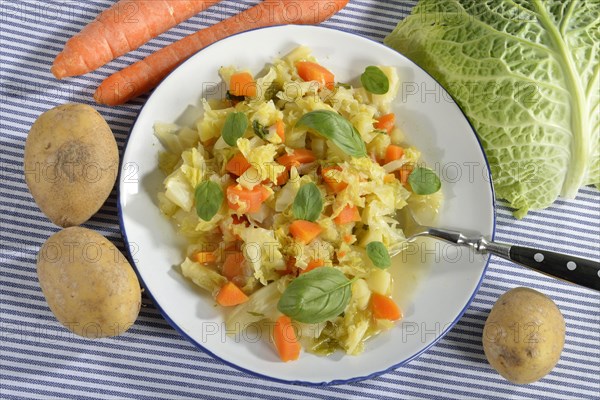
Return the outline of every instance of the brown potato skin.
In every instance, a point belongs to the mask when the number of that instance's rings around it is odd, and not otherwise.
[[[122,334],[136,321],[141,305],[141,292],[139,282],[132,267],[114,245],[103,236],[91,230],[80,227],[69,227],[54,234],[46,241],[39,251],[37,265],[38,278],[43,293],[51,310],[59,322],[76,334],[88,338],[97,338]]]
[[[82,104],[65,104],[46,111],[33,124],[25,143],[24,160],[24,171],[27,184],[35,201],[43,213],[55,224],[62,227],[79,225],[86,221],[99,210],[111,192],[117,177],[119,162],[118,147],[111,129],[101,115],[90,106]]]
[[[501,296],[493,307],[487,319],[483,332],[483,346],[486,357],[493,368],[509,381],[518,384],[525,384],[535,382],[549,373],[558,362],[564,345],[565,335],[565,324],[563,316],[554,302],[547,296],[530,288],[518,287],[508,291]]]

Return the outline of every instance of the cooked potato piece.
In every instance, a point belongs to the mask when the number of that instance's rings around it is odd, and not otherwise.
[[[91,230],[80,227],[70,227],[57,232],[46,241],[38,253],[37,272],[41,288],[51,310],[59,321],[70,330],[78,335],[90,338],[94,338],[119,335],[126,331],[134,322],[138,315],[141,303],[141,290],[136,274],[125,258],[114,245],[103,236]]]
[[[565,323],[562,315],[555,303],[547,296],[532,289],[521,287],[510,290],[501,296],[493,307],[487,319],[483,332],[483,346],[485,354],[491,366],[495,369],[505,378],[513,383],[524,384],[539,380],[551,371],[558,361],[564,345],[565,335]]]
[[[117,176],[119,160],[117,144],[110,128],[101,115],[90,106],[81,104],[65,104],[46,111],[33,123],[26,141],[24,156],[24,169],[26,181],[32,196],[43,213],[55,224],[64,227],[78,225],[86,221],[97,212],[109,195],[114,185]]]

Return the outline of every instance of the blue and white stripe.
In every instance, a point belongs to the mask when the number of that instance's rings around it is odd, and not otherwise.
[[[448,335],[420,357],[395,371],[367,381],[330,387],[303,387],[271,382],[240,372],[201,352],[181,337],[165,321],[146,297],[137,323],[122,337],[89,341],[73,336],[58,324],[48,309],[36,277],[35,260],[38,249],[48,236],[58,230],[39,211],[28,191],[22,173],[23,146],[30,126],[40,113],[56,105],[70,101],[92,103],[92,94],[99,83],[113,72],[202,27],[213,24],[239,10],[257,4],[256,0],[224,1],[148,43],[138,50],[122,57],[97,71],[61,82],[54,80],[48,69],[67,38],[76,33],[100,11],[112,4],[112,0],[68,2],[28,0],[0,1],[0,194],[0,340],[0,397],[4,399],[23,398],[97,399],[152,398],[220,398],[315,399],[484,398],[495,399],[528,398],[560,399],[567,398],[600,398],[600,295],[544,276],[507,262],[493,258],[480,290],[461,320]],[[511,385],[490,368],[482,352],[481,335],[486,316],[499,295],[515,286],[526,286],[540,290],[553,298],[563,313],[567,324],[567,341],[560,361],[551,374],[539,382],[524,386]],[[567,252],[582,257],[600,259],[600,192],[591,188],[583,188],[575,200],[561,200],[547,210],[531,213],[521,221],[515,220],[504,203],[499,203],[497,240]],[[416,1],[351,0],[347,7],[323,25],[359,34],[380,42],[409,11]],[[122,152],[129,128],[143,102],[144,98],[116,108],[97,107],[110,124]],[[114,191],[103,208],[85,226],[104,234],[123,250],[117,217],[116,196]]]

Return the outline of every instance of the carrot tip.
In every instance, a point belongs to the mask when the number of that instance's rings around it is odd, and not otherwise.
[[[55,65],[53,65],[50,69],[51,72],[56,79],[60,80],[66,77],[66,72],[63,66],[62,68]]]

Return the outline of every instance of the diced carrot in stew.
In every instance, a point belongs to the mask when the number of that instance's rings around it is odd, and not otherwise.
[[[345,189],[348,185],[347,183],[340,180],[339,176],[340,176],[339,172],[342,171],[342,168],[338,166],[334,166],[332,167],[327,167],[322,170],[323,179],[328,187],[335,193],[338,193]]]
[[[243,253],[237,251],[226,255],[225,261],[222,268],[222,275],[226,277],[229,281],[236,277],[243,275],[244,267],[244,260]]]
[[[393,129],[395,125],[395,114],[391,113],[380,116],[377,120],[374,125],[375,129],[383,130],[390,134]]]
[[[240,72],[232,75],[230,79],[229,91],[233,96],[238,96],[256,97],[257,88],[256,83],[253,78],[251,74],[247,72]]]
[[[404,154],[404,150],[402,147],[395,145],[389,145],[386,151],[384,162],[386,164],[390,162],[401,158]]]
[[[280,137],[283,142],[285,142],[285,126],[283,121],[281,120],[277,120],[274,126],[275,126],[275,130],[277,135]]]
[[[322,232],[322,228],[316,223],[308,221],[302,220],[296,220],[290,224],[289,229],[290,233],[295,239],[304,244],[308,244]]]
[[[241,176],[241,175],[252,166],[245,158],[242,153],[237,153],[227,162],[226,166],[226,170],[231,173],[237,176]]]
[[[285,362],[297,360],[300,354],[301,346],[296,336],[291,320],[288,316],[282,315],[276,320],[273,331],[273,341],[276,349],[281,360]]]
[[[319,64],[313,62],[307,61],[301,61],[296,63],[296,68],[299,76],[305,81],[317,81],[320,87],[326,87],[331,90],[334,90],[335,78],[334,74]]]
[[[221,287],[216,297],[216,300],[219,305],[228,307],[238,305],[248,301],[248,296],[237,286],[233,282],[229,282]]]
[[[269,193],[263,185],[258,185],[251,189],[247,189],[238,184],[239,185],[232,185],[227,188],[226,195],[229,208],[235,211],[242,209],[242,213],[253,213],[259,211],[262,204],[266,198],[266,193]]]
[[[305,273],[313,270],[316,268],[321,267],[325,265],[325,263],[323,259],[312,259],[307,265],[307,267],[300,273]]]
[[[371,297],[371,306],[374,317],[380,319],[385,319],[393,321],[397,320],[402,318],[402,313],[398,306],[391,298],[377,293],[373,293]]]
[[[314,154],[311,150],[298,148],[300,149],[294,149],[291,154],[286,154],[282,156],[278,157],[276,161],[280,164],[285,166],[289,170],[293,166],[297,166],[303,164],[314,162],[316,158]]]
[[[338,215],[334,218],[334,222],[339,225],[340,225],[352,222],[356,222],[361,220],[360,214],[356,206],[346,205]]]
[[[407,184],[409,175],[411,174],[414,168],[412,165],[404,165],[397,171],[398,175],[398,178],[402,184]]]

